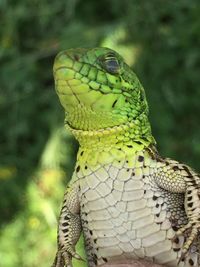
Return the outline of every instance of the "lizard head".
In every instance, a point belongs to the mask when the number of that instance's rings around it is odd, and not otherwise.
[[[66,112],[66,122],[71,128],[81,130],[96,130],[109,128],[132,122],[145,129],[147,121],[148,108],[143,87],[140,83],[136,75],[119,54],[112,50],[107,48],[94,48],[92,49],[69,49],[58,54],[55,60],[54,67],[54,74],[56,91],[59,97],[60,101]]]

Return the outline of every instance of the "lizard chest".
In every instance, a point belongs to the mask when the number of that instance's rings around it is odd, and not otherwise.
[[[127,159],[109,164],[96,167],[92,172],[88,166],[85,174],[80,179],[80,192],[81,214],[82,223],[86,246],[88,252],[89,261],[98,263],[99,264],[105,262],[110,256],[113,259],[120,257],[130,258],[163,257],[163,252],[169,258],[168,252],[171,248],[171,243],[170,238],[174,237],[174,232],[171,226],[171,214],[170,210],[175,203],[179,203],[183,200],[181,195],[174,195],[173,198],[177,198],[177,201],[171,200],[172,196],[158,187],[154,181],[155,170],[156,166],[145,165],[144,157],[140,155],[134,158],[134,161],[131,166]],[[169,260],[176,261],[177,255],[172,253],[173,257]],[[171,202],[172,206],[168,207]]]

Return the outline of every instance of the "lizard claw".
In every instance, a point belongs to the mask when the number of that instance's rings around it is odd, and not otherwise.
[[[190,228],[191,228],[189,235],[185,242],[183,247],[183,251],[186,251],[187,252],[192,244],[196,238],[198,234],[199,228],[199,227],[195,222],[194,224],[188,223],[187,225],[180,229],[180,232],[178,229],[177,235],[179,235],[183,233]]]
[[[188,252],[188,251],[183,249],[180,257],[178,261],[178,263],[179,265],[181,261],[184,261]]]
[[[200,226],[198,222],[188,222],[188,224],[187,224],[182,227],[177,231],[175,237],[171,240],[174,242],[176,242],[178,236],[182,235],[183,234],[187,231],[190,230],[186,239],[185,243],[183,244],[181,256],[180,257],[178,263],[185,260],[186,256],[188,253],[191,246],[196,238],[197,237]]]
[[[77,254],[75,250],[72,246],[68,246],[66,249],[65,247],[62,249],[71,255],[71,257],[78,259],[77,260],[85,261],[78,253]]]
[[[60,251],[59,250],[56,254],[56,256],[54,260],[54,262],[52,266],[53,267],[64,267],[65,263],[64,264],[64,260]]]
[[[63,249],[59,249],[57,253],[53,264],[52,267],[73,267],[72,262],[72,257],[77,259],[78,260],[85,261],[84,259],[71,248],[67,249],[65,248],[61,248]]]
[[[78,260],[85,262],[85,260],[78,254],[76,253],[72,256]]]

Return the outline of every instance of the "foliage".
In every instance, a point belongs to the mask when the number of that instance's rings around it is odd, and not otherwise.
[[[185,1],[180,0],[174,1],[155,0],[151,1],[124,0],[96,1],[88,0],[42,1],[36,0],[32,1],[28,0],[11,1],[3,0],[0,4],[1,25],[0,30],[0,61],[2,65],[0,76],[0,145],[0,187],[1,237],[0,252],[1,264],[8,267],[23,266],[29,267],[38,266],[49,266],[55,253],[56,235],[56,221],[65,186],[71,175],[73,169],[77,144],[71,136],[63,130],[62,124],[64,115],[53,88],[52,64],[54,58],[58,51],[72,47],[83,47],[108,46],[117,50],[124,56],[128,63],[132,65],[146,89],[150,107],[150,117],[154,135],[157,139],[159,148],[162,154],[185,162],[198,169],[200,153],[200,132],[199,121],[200,107],[199,103],[200,95],[198,88],[200,84],[200,55],[199,51],[200,39],[200,19],[199,15],[200,5],[197,0]]]

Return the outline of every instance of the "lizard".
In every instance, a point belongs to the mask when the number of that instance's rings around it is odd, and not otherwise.
[[[56,56],[53,69],[56,91],[65,112],[65,125],[79,142],[79,148],[74,172],[65,193],[58,225],[58,247],[53,267],[72,267],[72,258],[81,259],[74,248],[82,231],[83,233],[88,263],[89,267],[99,266],[111,261],[117,262],[124,259],[142,259],[167,266],[176,267],[200,266],[200,241],[198,236],[200,227],[200,176],[190,167],[177,161],[160,156],[158,152],[156,142],[152,134],[151,127],[148,116],[149,110],[143,86],[132,69],[116,51],[103,47],[89,49],[83,48],[69,49],[61,52]]]

